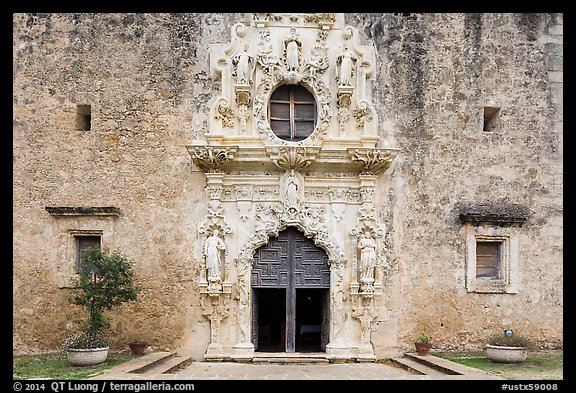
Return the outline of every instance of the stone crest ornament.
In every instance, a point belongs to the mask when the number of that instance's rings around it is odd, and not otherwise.
[[[193,208],[199,215],[198,239],[194,246],[195,258],[201,265],[199,283],[203,313],[210,322],[210,341],[205,356],[205,360],[251,361],[260,343],[258,339],[264,319],[258,318],[259,306],[267,296],[257,288],[288,284],[288,274],[302,280],[318,279],[311,271],[307,273],[303,266],[320,268],[323,292],[321,296],[321,348],[328,358],[374,360],[374,349],[371,343],[371,324],[386,308],[378,305],[383,295],[386,259],[385,224],[376,213],[382,204],[389,178],[378,179],[391,165],[399,149],[379,145],[382,133],[372,103],[371,81],[375,79],[373,46],[361,43],[358,31],[354,27],[344,25],[344,14],[254,13],[249,24],[237,23],[231,27],[230,42],[210,45],[210,70],[220,87],[211,100],[209,121],[203,137],[187,148],[193,162],[207,176],[204,197]],[[292,328],[275,326],[284,333],[286,351],[295,350],[295,320],[288,314],[283,318]],[[276,269],[280,266],[294,266],[283,278],[265,269]],[[293,259],[289,263],[277,260],[280,254]],[[265,281],[274,276],[276,281]]]

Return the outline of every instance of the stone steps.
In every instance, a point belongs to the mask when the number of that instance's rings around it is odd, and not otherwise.
[[[456,363],[449,360],[431,355],[422,356],[415,353],[406,353],[401,357],[391,358],[390,360],[393,364],[418,374],[430,376],[435,379],[501,379],[503,378],[492,375],[481,370]]]
[[[166,357],[161,361],[154,364],[146,369],[144,373],[151,374],[169,374],[174,373],[179,370],[186,367],[192,363],[191,357],[182,356],[174,355],[176,356]]]
[[[152,367],[156,364],[166,359],[174,356],[176,354],[173,352],[152,352],[144,355],[133,359],[114,368],[116,372],[121,373],[144,373],[148,369]]]
[[[252,363],[269,364],[294,364],[311,363],[322,364],[329,363],[329,360],[325,358],[325,353],[291,353],[277,352],[279,353],[271,352],[256,352],[252,361]]]
[[[405,356],[400,358],[391,358],[392,362],[396,365],[411,372],[422,375],[428,375],[432,377],[444,376],[444,373],[434,368],[428,366],[408,356]]]

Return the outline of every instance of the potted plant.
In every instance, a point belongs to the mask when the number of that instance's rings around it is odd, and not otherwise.
[[[427,355],[432,346],[430,337],[429,337],[424,334],[423,334],[416,340],[415,345],[418,355],[423,356]]]
[[[528,339],[518,334],[514,334],[512,330],[506,329],[503,334],[493,335],[488,338],[488,343],[486,346],[486,352],[487,356],[492,362],[501,363],[519,363],[526,360],[528,351],[533,345]]]
[[[67,354],[70,364],[77,366],[83,366],[99,364],[105,361],[108,355],[109,344],[101,335],[110,327],[110,318],[104,315],[104,311],[111,310],[126,302],[136,300],[138,290],[133,281],[132,265],[126,256],[117,251],[110,255],[103,252],[98,248],[87,248],[82,255],[82,263],[78,270],[78,276],[73,291],[71,303],[84,307],[87,315],[82,332],[69,337],[63,342],[63,347]]]
[[[130,343],[129,341],[129,346],[133,355],[143,355],[148,345],[148,343],[140,338],[140,337],[136,336]]]

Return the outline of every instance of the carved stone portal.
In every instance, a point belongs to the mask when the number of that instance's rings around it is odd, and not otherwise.
[[[327,358],[368,360],[375,359],[371,336],[373,321],[391,317],[380,302],[386,290],[386,269],[385,223],[377,211],[388,203],[385,199],[391,165],[399,149],[379,145],[380,137],[388,130],[379,130],[377,114],[372,104],[372,82],[375,78],[373,45],[360,43],[358,30],[351,26],[344,26],[343,14],[253,14],[251,24],[235,23],[231,29],[231,42],[210,46],[211,75],[220,80],[221,89],[211,101],[208,129],[202,131],[204,138],[187,147],[193,163],[206,175],[205,199],[193,207],[200,216],[194,259],[203,272],[198,279],[203,314],[210,323],[210,341],[205,356],[207,360],[233,359],[239,361],[251,361],[255,352],[254,332],[259,322],[254,310],[255,300],[251,279],[254,267],[256,250],[278,236],[286,228],[293,227],[326,254],[329,272],[323,275],[327,285],[322,326],[327,341],[318,350],[325,351]],[[315,99],[314,130],[308,137],[298,142],[280,140],[272,130],[268,111],[270,95],[279,87],[286,84],[302,84]],[[315,268],[303,253],[303,265],[293,269]],[[265,258],[275,258],[274,253],[267,253]],[[295,322],[290,320],[291,330],[296,328]]]

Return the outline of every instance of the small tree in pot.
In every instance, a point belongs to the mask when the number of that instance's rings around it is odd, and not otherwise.
[[[126,302],[136,300],[138,289],[133,281],[133,275],[132,264],[126,256],[117,251],[110,255],[106,254],[98,248],[89,248],[82,253],[82,263],[79,268],[77,280],[71,302],[84,307],[88,315],[82,333],[71,336],[64,343],[64,347],[67,351],[69,361],[73,365],[90,365],[102,363],[106,360],[109,348],[107,341],[102,338],[102,333],[111,325],[108,317],[104,315],[105,311],[114,309]],[[87,355],[88,359],[84,359]]]

